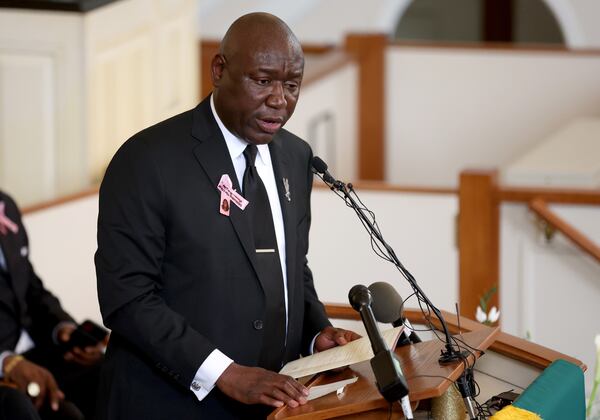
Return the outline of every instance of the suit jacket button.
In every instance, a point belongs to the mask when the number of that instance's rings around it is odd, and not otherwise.
[[[260,320],[257,320],[253,321],[253,326],[255,330],[262,330],[263,326],[263,322]]]

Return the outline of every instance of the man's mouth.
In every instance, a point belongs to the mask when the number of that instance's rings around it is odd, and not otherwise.
[[[282,127],[283,123],[281,118],[258,118],[257,121],[260,128],[265,132],[270,134],[274,134]]]

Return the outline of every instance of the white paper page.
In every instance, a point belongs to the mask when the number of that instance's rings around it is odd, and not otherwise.
[[[358,380],[358,377],[354,377],[352,378],[328,384],[322,385],[313,386],[308,389],[310,393],[307,399],[312,400],[342,389],[347,385],[354,383]]]
[[[343,346],[339,346],[287,363],[279,373],[297,378],[365,361],[374,357],[372,350],[371,344],[368,337],[362,337]],[[389,348],[394,348],[397,341],[403,329],[403,325],[395,328],[387,330],[382,333],[382,337]]]

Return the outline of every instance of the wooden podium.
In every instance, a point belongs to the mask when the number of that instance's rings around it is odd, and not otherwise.
[[[398,419],[403,417],[400,406],[397,402],[391,406],[378,392],[369,361],[352,365],[338,373],[324,373],[316,375],[305,386],[321,385],[357,376],[359,381],[346,387],[341,396],[333,393],[311,401],[304,405],[293,409],[286,406],[274,410],[269,416],[268,420],[291,419],[326,419],[330,418],[353,419]],[[506,377],[517,391],[526,387],[547,364],[556,359],[563,358],[579,365],[585,370],[585,366],[578,360],[535,344],[501,332],[499,327],[491,328],[467,319],[460,319],[462,334],[458,334],[458,321],[453,314],[442,312],[455,338],[466,344],[461,344],[461,348],[469,347],[483,351],[493,348],[492,353],[501,353],[492,356],[486,355],[482,358],[482,363],[487,356],[492,357],[492,363],[506,371]],[[464,365],[461,361],[448,365],[440,365],[438,360],[445,343],[435,338],[432,340],[401,347],[395,350],[409,387],[409,397],[414,410],[420,403],[442,395],[463,372]],[[346,305],[326,305],[331,318],[346,319],[357,319],[356,313]],[[420,311],[409,311],[404,312],[413,324],[424,324]],[[529,377],[512,380],[511,363],[516,371],[530,370]],[[475,351],[468,359],[470,365],[484,353]]]

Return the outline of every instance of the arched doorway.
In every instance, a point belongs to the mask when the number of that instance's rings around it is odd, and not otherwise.
[[[519,44],[536,44],[565,45],[565,38],[560,25],[553,12],[543,0],[509,0],[505,1],[489,0],[455,0],[451,2],[442,2],[435,0],[414,0],[406,9],[397,22],[394,33],[394,39],[405,41],[444,42],[499,42]]]

